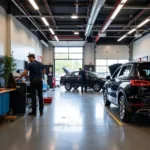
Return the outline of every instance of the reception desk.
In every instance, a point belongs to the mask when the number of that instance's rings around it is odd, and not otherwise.
[[[0,116],[7,114],[10,110],[10,92],[16,91],[16,89],[9,89],[1,91],[0,92]]]

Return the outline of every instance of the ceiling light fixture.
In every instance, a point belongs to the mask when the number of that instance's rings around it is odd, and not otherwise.
[[[41,18],[46,26],[49,26],[49,24],[46,19],[47,18],[43,17]]]
[[[120,39],[116,40],[119,42],[125,38],[126,37],[128,36],[126,35],[122,36]]]
[[[129,35],[133,33],[135,30],[136,32],[136,28],[135,28],[131,30],[127,33]]]
[[[59,41],[58,37],[55,35],[54,37],[56,41]]]
[[[78,19],[78,15],[76,14],[72,14],[71,18],[74,19]]]
[[[102,29],[101,33],[102,32],[105,32],[106,30],[113,20],[108,20],[107,22]]]
[[[148,18],[145,20],[136,27],[139,28],[140,28],[144,25],[150,21],[150,18]]]
[[[123,4],[127,2],[127,0],[122,0],[121,3],[122,4],[123,2]]]
[[[39,10],[39,8],[35,1],[33,0],[29,0],[29,1],[34,8],[35,10]]]
[[[124,5],[125,4],[119,4],[118,6],[110,18],[110,19],[114,20],[117,15],[120,11]]]
[[[79,32],[77,31],[74,32],[75,35],[79,35]]]
[[[49,28],[49,31],[52,32],[50,33],[54,35],[55,33],[52,28]]]

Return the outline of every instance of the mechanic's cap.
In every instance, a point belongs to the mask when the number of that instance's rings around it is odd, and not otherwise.
[[[32,58],[30,57],[35,58],[35,54],[30,54],[26,57]]]

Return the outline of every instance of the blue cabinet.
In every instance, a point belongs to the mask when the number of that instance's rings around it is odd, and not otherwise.
[[[9,112],[10,104],[10,93],[8,92],[6,93],[0,94],[0,116],[3,115],[7,114]]]
[[[4,93],[3,96],[3,115],[7,114],[9,111],[10,101],[10,97],[9,93]]]
[[[0,117],[3,113],[2,108],[2,99],[3,101],[2,96],[0,93]]]

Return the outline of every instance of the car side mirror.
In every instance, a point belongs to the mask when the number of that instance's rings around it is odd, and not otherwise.
[[[106,79],[109,80],[112,78],[109,76],[107,76]]]

